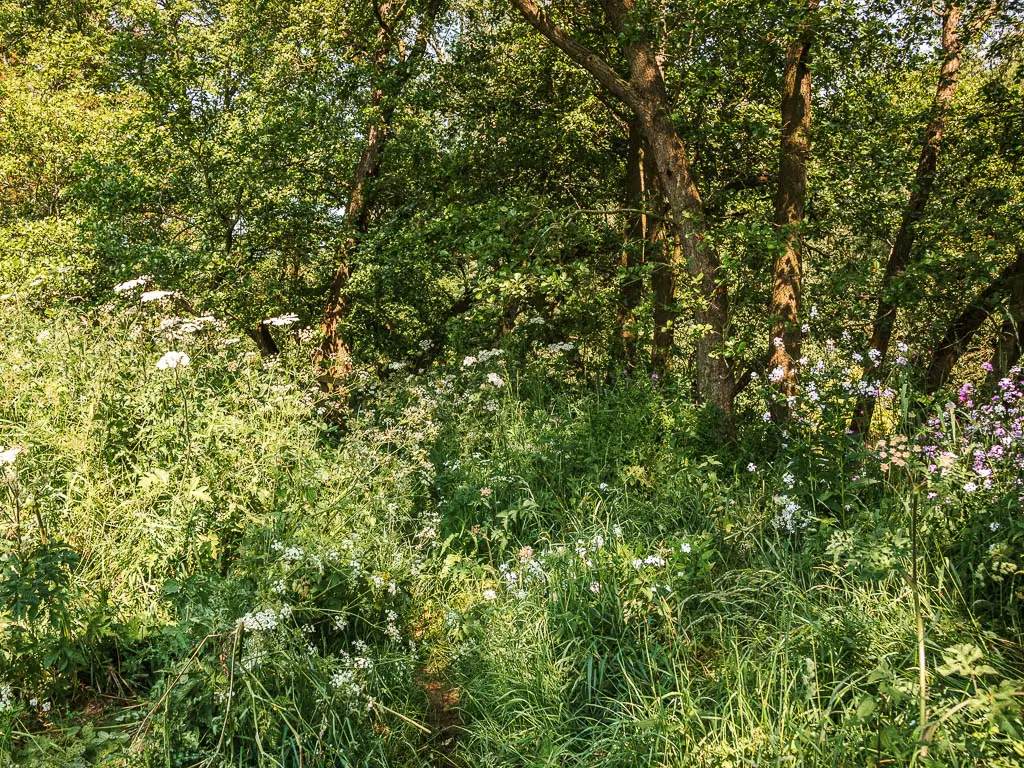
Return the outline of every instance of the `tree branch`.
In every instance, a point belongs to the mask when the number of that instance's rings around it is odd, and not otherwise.
[[[509,0],[532,27],[548,39],[566,55],[591,74],[606,91],[635,111],[641,108],[639,96],[629,83],[601,58],[574,39],[564,30],[552,21],[546,13],[540,10],[533,0]]]

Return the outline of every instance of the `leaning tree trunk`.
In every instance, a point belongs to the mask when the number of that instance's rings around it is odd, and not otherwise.
[[[772,273],[772,290],[769,311],[771,324],[768,349],[768,364],[779,398],[772,410],[776,420],[784,421],[789,415],[789,398],[796,395],[798,386],[798,362],[800,358],[801,336],[799,321],[802,286],[802,225],[804,216],[807,185],[807,165],[810,154],[811,72],[809,65],[812,20],[806,17],[801,25],[799,38],[788,45],[784,68],[781,101],[781,130],[779,176],[775,210],[775,223],[780,239],[781,248],[774,262]],[[810,0],[805,11],[812,14],[817,6],[816,0]]]
[[[1009,293],[1005,316],[996,342],[995,353],[991,362],[990,381],[995,382],[1009,375],[1011,370],[1020,360],[1022,352],[1022,334],[1024,334],[1024,246],[1018,244],[1017,257],[1013,266],[1013,273],[1008,284]]]
[[[1015,295],[1019,304],[1024,298],[1021,294],[1024,290],[1024,250],[1015,261],[1006,267],[994,281],[988,286],[954,319],[933,351],[925,372],[925,390],[930,393],[934,392],[948,380],[954,367],[969,346],[974,337],[1005,297],[1009,295],[1006,320],[1003,327],[1014,317],[1013,309]],[[993,366],[1002,355],[1000,348],[1006,343],[1008,352],[1012,355],[1012,346],[1002,333],[997,341],[997,349]]]
[[[874,358],[869,357],[865,377],[883,378],[886,369],[887,355],[899,307],[898,298],[900,283],[909,264],[916,237],[916,229],[932,193],[946,117],[957,86],[962,46],[959,28],[961,8],[957,1],[947,1],[942,20],[942,45],[943,59],[933,106],[933,115],[925,130],[922,149],[909,199],[904,211],[899,229],[889,254],[878,300],[869,348],[874,351]],[[859,399],[850,427],[856,433],[866,434],[870,426],[876,402],[874,397],[866,395]]]
[[[566,32],[531,0],[510,0],[527,22],[582,68],[588,71],[607,93],[627,106],[638,121],[668,209],[667,225],[680,246],[680,253],[688,274],[698,286],[699,293],[694,318],[698,334],[696,342],[696,381],[698,398],[720,409],[731,420],[735,387],[732,368],[722,349],[728,328],[729,309],[727,291],[722,279],[719,257],[706,238],[707,228],[703,203],[692,175],[686,149],[673,124],[661,63],[651,40],[646,37],[639,19],[633,17],[634,0],[601,0],[602,9],[616,32],[624,41],[624,50],[629,63],[630,77],[627,81],[600,57]]]

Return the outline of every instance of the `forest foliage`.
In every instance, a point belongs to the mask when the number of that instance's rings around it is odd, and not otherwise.
[[[43,766],[471,766],[1024,765],[1024,583],[1024,7],[1016,0],[683,0],[295,0],[0,0],[0,764]]]

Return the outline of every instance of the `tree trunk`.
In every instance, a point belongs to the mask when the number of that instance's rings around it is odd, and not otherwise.
[[[1014,291],[1024,291],[1024,252],[1015,261],[1004,269],[997,278],[976,297],[962,313],[955,318],[934,350],[925,373],[925,390],[930,393],[934,392],[947,381],[955,365],[969,346],[973,338],[1006,295],[1010,293],[1007,320],[1013,318]],[[1002,333],[997,343],[996,359],[1000,358],[1000,348],[1005,338]],[[1024,302],[1024,295],[1019,299]]]
[[[787,420],[789,413],[788,398],[796,395],[798,386],[798,362],[800,357],[801,335],[799,320],[802,285],[802,224],[804,216],[807,184],[807,165],[810,154],[811,76],[809,65],[812,25],[811,18],[805,18],[801,24],[799,37],[788,45],[784,68],[781,101],[781,129],[779,174],[775,212],[775,225],[779,235],[781,248],[774,262],[772,274],[772,291],[769,312],[771,323],[768,348],[768,366],[780,399],[773,407],[773,416],[780,421]],[[817,0],[809,0],[806,11],[810,15],[817,7]]]
[[[639,271],[645,260],[646,248],[651,222],[647,214],[651,176],[649,163],[645,163],[645,156],[641,131],[635,120],[630,120],[628,124],[629,146],[626,169],[625,208],[637,211],[628,214],[625,242],[622,252],[621,263],[624,271],[616,322],[619,337],[622,343],[627,370],[632,371],[636,366],[637,356],[636,311],[641,301],[643,284]]]
[[[989,378],[993,383],[1009,375],[1011,370],[1020,360],[1022,352],[1022,334],[1024,334],[1024,246],[1018,245],[1017,257],[1013,265],[1013,272],[1008,281],[1009,296],[1006,308],[1006,315],[1002,324],[996,343],[995,353],[991,361],[992,369]]]
[[[324,383],[333,388],[352,372],[351,349],[340,328],[350,309],[345,295],[353,270],[352,259],[358,243],[359,236],[366,233],[371,209],[369,184],[379,171],[382,153],[389,135],[389,127],[393,119],[399,93],[424,55],[427,41],[442,6],[442,0],[430,0],[416,31],[416,42],[398,65],[389,72],[386,64],[394,47],[404,45],[395,26],[407,8],[402,5],[397,11],[397,18],[388,23],[385,19],[392,12],[395,2],[388,0],[375,8],[380,25],[374,63],[376,82],[371,93],[371,113],[373,117],[368,127],[366,142],[354,173],[348,204],[345,210],[343,227],[348,232],[343,240],[337,266],[330,285],[321,326],[322,340],[314,356],[314,363]],[[383,85],[387,79],[394,93],[385,94]]]
[[[707,228],[701,197],[693,179],[685,146],[677,134],[669,112],[663,75],[654,52],[646,45],[627,46],[633,83],[642,99],[639,117],[671,216],[670,226],[679,244],[679,253],[688,274],[699,287],[698,304],[693,314],[698,330],[696,345],[696,386],[698,400],[709,403],[731,416],[735,386],[731,364],[721,353],[726,336],[729,313],[727,289],[722,281],[718,253],[705,241]],[[670,259],[672,284],[665,289],[675,300],[674,266],[679,257]],[[675,330],[667,323],[663,331],[668,341]]]
[[[686,149],[672,121],[660,59],[637,19],[632,18],[635,0],[601,0],[605,15],[622,39],[630,70],[628,82],[603,60],[558,26],[531,0],[510,0],[527,22],[594,77],[607,93],[626,105],[638,121],[670,215],[667,219],[671,232],[678,241],[687,272],[699,288],[698,305],[693,313],[699,336],[696,342],[696,385],[698,398],[720,409],[731,419],[735,385],[731,364],[721,353],[728,326],[728,294],[721,278],[719,256],[705,239],[707,229],[702,200],[691,173]]]
[[[943,136],[945,118],[954,95],[958,81],[962,46],[959,27],[961,8],[957,0],[947,0],[942,19],[942,49],[943,59],[933,106],[933,115],[925,130],[922,149],[910,196],[888,258],[878,301],[869,348],[876,351],[876,360],[868,362],[864,377],[883,378],[886,369],[887,355],[898,310],[898,296],[901,280],[910,260],[916,236],[916,226],[920,220],[930,198],[934,183],[939,151]],[[854,432],[866,434],[870,427],[876,401],[874,397],[865,395],[859,400],[850,426]]]

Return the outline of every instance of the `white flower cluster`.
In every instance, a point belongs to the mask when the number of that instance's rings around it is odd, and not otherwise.
[[[185,353],[177,351],[169,351],[162,356],[156,364],[156,369],[161,370],[174,369],[180,367],[184,367],[189,365],[191,361],[189,356]]]
[[[176,296],[176,292],[163,290],[155,290],[151,291],[145,292],[140,296],[140,301],[144,303],[155,301],[157,301]]]
[[[292,614],[291,606],[285,605],[279,610],[268,608],[260,611],[249,613],[238,619],[237,624],[241,625],[245,631],[252,632],[271,631],[277,628],[280,622],[286,619]]]
[[[794,533],[797,527],[803,528],[806,527],[809,521],[806,516],[802,516],[802,511],[798,503],[786,495],[779,495],[774,498],[775,503],[783,508],[774,519],[776,526],[790,533]]]
[[[281,327],[287,327],[299,321],[299,315],[292,313],[289,313],[274,317],[262,320],[262,324],[270,326]]]
[[[546,346],[547,351],[552,352],[569,352],[575,350],[575,345],[571,342],[556,342]]]
[[[157,328],[157,332],[166,332],[170,338],[180,338],[184,336],[195,334],[208,328],[220,331],[226,330],[226,323],[212,315],[206,315],[187,320],[177,317],[164,318]]]
[[[506,382],[499,374],[492,372],[487,374],[487,382],[495,388],[500,389],[504,387]]]
[[[115,293],[123,293],[134,290],[143,286],[152,280],[151,276],[144,275],[137,278],[115,285],[113,289]]]
[[[0,713],[13,709],[15,703],[15,699],[12,688],[9,684],[3,683],[5,684],[0,684]]]
[[[16,457],[21,453],[22,449],[17,447],[12,447],[4,449],[0,445],[0,466],[11,464],[15,461]]]

